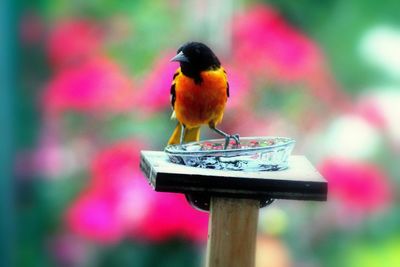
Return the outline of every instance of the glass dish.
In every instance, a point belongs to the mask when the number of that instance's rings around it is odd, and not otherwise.
[[[198,142],[193,142],[181,145],[169,145],[164,149],[169,158],[170,162],[193,167],[213,169],[223,170],[246,171],[273,171],[286,169],[288,166],[288,159],[295,144],[295,140],[287,137],[244,137],[239,139],[241,144],[237,145],[232,140],[226,149],[224,149],[225,139],[218,139],[206,140]]]

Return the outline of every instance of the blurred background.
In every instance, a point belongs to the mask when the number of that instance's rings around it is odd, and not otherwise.
[[[257,245],[257,267],[338,267],[400,266],[400,201],[398,192],[400,183],[400,65],[400,3],[396,0],[378,1],[368,0],[290,1],[221,0],[85,1],[49,0],[21,1],[3,0],[0,6],[0,74],[2,87],[0,91],[1,136],[0,141],[1,253],[0,266],[58,267],[141,266],[203,266],[209,214],[193,210],[180,195],[153,192],[138,168],[140,149],[162,150],[176,123],[170,120],[169,87],[177,64],[168,62],[181,44],[189,40],[199,40],[208,43],[220,58],[228,73],[231,94],[221,129],[244,136],[270,135],[294,137],[297,141],[294,153],[306,155],[329,182],[329,202],[278,201],[260,211],[259,231]],[[207,129],[203,129],[202,139],[216,136]]]

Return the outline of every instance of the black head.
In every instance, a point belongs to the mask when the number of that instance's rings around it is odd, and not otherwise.
[[[180,62],[181,70],[185,75],[195,79],[196,82],[201,82],[200,73],[202,71],[216,69],[220,67],[220,62],[213,52],[209,47],[202,43],[198,42],[188,42],[183,45],[178,49],[177,54],[171,61],[176,61]]]

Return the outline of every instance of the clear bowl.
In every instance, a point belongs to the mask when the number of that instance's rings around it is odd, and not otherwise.
[[[282,170],[288,168],[288,159],[295,144],[295,140],[287,137],[265,137],[246,137],[240,138],[240,144],[236,145],[232,140],[226,149],[224,149],[225,139],[220,139],[206,140],[198,142],[193,142],[181,145],[170,145],[165,148],[165,152],[172,163],[201,168],[224,170],[245,171],[269,171]]]

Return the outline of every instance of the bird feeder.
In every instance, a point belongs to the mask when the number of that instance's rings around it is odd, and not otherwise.
[[[259,209],[279,199],[326,201],[327,197],[327,183],[304,155],[289,155],[294,145],[294,140],[280,137],[259,137],[257,138],[242,138],[239,146],[232,144],[227,148],[223,149],[223,139],[211,140],[167,147],[165,151],[142,151],[140,166],[154,190],[160,192],[171,192],[185,194],[188,200],[194,208],[209,211],[209,222],[207,252],[207,267],[253,267],[255,260],[255,250],[258,216]]]

